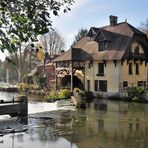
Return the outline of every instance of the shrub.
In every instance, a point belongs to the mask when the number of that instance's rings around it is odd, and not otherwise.
[[[139,87],[138,89],[137,87],[137,90],[140,95],[144,93],[144,88]]]
[[[46,96],[44,96],[44,101],[51,102],[52,102],[56,101],[59,97],[58,92],[55,90],[51,90],[50,92],[46,92]]]
[[[75,94],[76,94],[82,97],[86,97],[86,93],[82,90],[78,88],[74,88],[73,92],[75,96]]]
[[[134,88],[131,88],[127,91],[126,96],[127,97],[129,101],[135,101],[138,102],[136,101],[140,102],[144,100],[142,96],[143,92],[144,94],[144,89],[142,88],[132,87]]]
[[[76,91],[77,93],[81,91],[82,90],[78,88],[74,88],[73,92],[75,93]]]
[[[20,92],[28,92],[30,90],[35,90],[39,88],[38,85],[34,84],[22,83],[20,85],[19,83],[19,88]]]
[[[62,89],[59,93],[59,98],[70,98],[71,97],[71,93],[70,90],[66,89]]]

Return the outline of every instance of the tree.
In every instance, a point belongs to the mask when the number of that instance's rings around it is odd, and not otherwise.
[[[58,14],[61,9],[65,12],[70,11],[70,10],[69,6],[73,4],[73,0],[59,0],[61,1],[53,0],[0,0],[0,35],[1,33],[0,40],[0,50],[2,51],[7,50],[11,53],[18,50],[21,46],[22,42],[26,42],[30,40],[32,41],[36,40],[37,36],[37,35],[46,33],[49,31],[49,27],[52,27],[52,22],[50,16],[51,11],[54,15],[58,16]]]
[[[59,11],[62,10],[65,12],[70,11],[70,5],[74,4],[73,3],[73,0],[59,0],[61,1],[55,0],[0,0],[0,49],[3,53],[5,51],[3,50],[8,50],[11,54],[7,59],[8,62],[15,63],[15,67],[12,67],[17,71],[15,76],[22,79],[24,75],[25,68],[27,56],[29,55],[29,51],[25,50],[22,49],[23,44],[29,42],[30,44],[37,39],[38,34],[43,34],[47,33],[52,26],[52,23],[50,15],[52,13],[56,16],[58,16]]]
[[[76,34],[72,45],[76,44],[77,42],[85,36],[87,35],[88,31],[85,27],[85,29],[81,28],[81,30],[80,28],[77,34],[77,36]]]
[[[58,32],[58,30],[57,32],[55,28],[54,30],[48,30],[50,31],[42,36],[40,36],[39,40],[44,47],[46,51],[50,54],[56,54],[61,53],[61,52],[64,48],[65,47],[65,43],[63,38]]]
[[[148,37],[148,18],[145,22],[141,23],[140,29],[145,33],[146,33]]]
[[[11,74],[10,76],[9,74],[10,79],[13,80],[17,81],[18,82],[23,82],[24,77],[36,66],[37,62],[36,53],[34,52],[32,52],[32,47],[28,44],[24,44],[19,50],[14,52],[8,55],[10,56],[6,57],[7,60],[5,62],[3,71],[7,71],[4,69],[8,69]],[[10,60],[8,59],[12,59]]]
[[[0,59],[0,81],[4,81],[4,76],[5,78],[4,74],[3,69],[3,63]]]

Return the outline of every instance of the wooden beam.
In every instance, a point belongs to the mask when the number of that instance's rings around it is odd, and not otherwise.
[[[71,61],[71,92],[73,92],[73,61]]]
[[[85,90],[85,69],[86,63],[84,63],[84,92]]]
[[[117,62],[118,61],[114,60],[113,61],[115,65],[115,68],[117,66]]]
[[[145,59],[145,66],[147,66],[147,61]]]
[[[121,60],[121,65],[123,65],[124,61],[125,60]]]
[[[140,63],[141,66],[143,62],[143,61],[141,58]]]
[[[55,63],[55,90],[57,90],[57,70],[56,72],[57,67],[57,63]]]

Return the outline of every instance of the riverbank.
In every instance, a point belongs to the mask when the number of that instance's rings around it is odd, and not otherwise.
[[[110,100],[119,101],[128,102],[133,103],[131,102],[140,103],[148,103],[148,100],[144,99],[146,100],[142,99],[143,100],[135,99],[135,100],[130,98],[126,96],[126,93],[110,93],[102,92],[98,92],[94,94],[95,93],[88,92],[90,93],[86,93],[86,99],[83,99],[83,103],[87,104],[86,105],[91,102],[95,99],[102,100],[100,99]],[[68,98],[63,98],[65,97],[61,98],[57,97],[57,95],[53,96],[55,95],[53,93],[49,98],[49,94],[47,95],[43,93],[39,93],[35,92],[37,93],[28,93],[24,95],[28,95],[27,96],[30,101],[48,102],[55,102],[61,100],[61,101],[64,100],[70,99],[70,97]],[[148,98],[146,94],[148,93],[144,94],[146,97],[147,98]],[[23,94],[18,94],[21,95]],[[49,91],[48,93],[50,93]],[[83,108],[85,108],[84,106]],[[54,97],[51,97],[52,96]]]
[[[31,100],[35,100],[45,102],[54,102],[59,100],[70,99],[73,94],[77,100],[78,103],[82,102],[83,106],[84,109],[85,103],[93,101],[93,98],[104,99],[120,101],[134,102],[139,103],[148,103],[148,90],[145,89],[140,87],[139,88],[137,87],[129,88],[123,92],[116,93],[108,92],[103,92],[99,91],[95,92],[85,92],[77,88],[74,89],[73,93],[71,93],[69,89],[61,89],[60,91],[54,90],[47,90],[33,89],[34,87],[29,86],[29,88],[28,89],[28,85],[25,87],[21,87],[20,92],[28,96]],[[80,98],[85,98],[83,99]]]
[[[123,92],[114,93],[110,92],[104,92],[98,91],[100,92],[94,92],[93,95],[95,98],[99,98],[111,100],[122,101],[129,102],[144,103],[148,103],[148,90],[144,90],[143,88],[131,88]]]
[[[19,92],[19,88],[18,85],[16,85],[8,83],[0,83],[0,91],[11,92]]]

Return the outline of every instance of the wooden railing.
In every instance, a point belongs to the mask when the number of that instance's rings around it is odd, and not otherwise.
[[[8,115],[13,116],[27,116],[28,114],[28,100],[26,96],[21,96],[20,98],[19,96],[19,101],[17,101],[11,100],[13,101],[8,101],[0,100],[0,115],[10,114]]]

